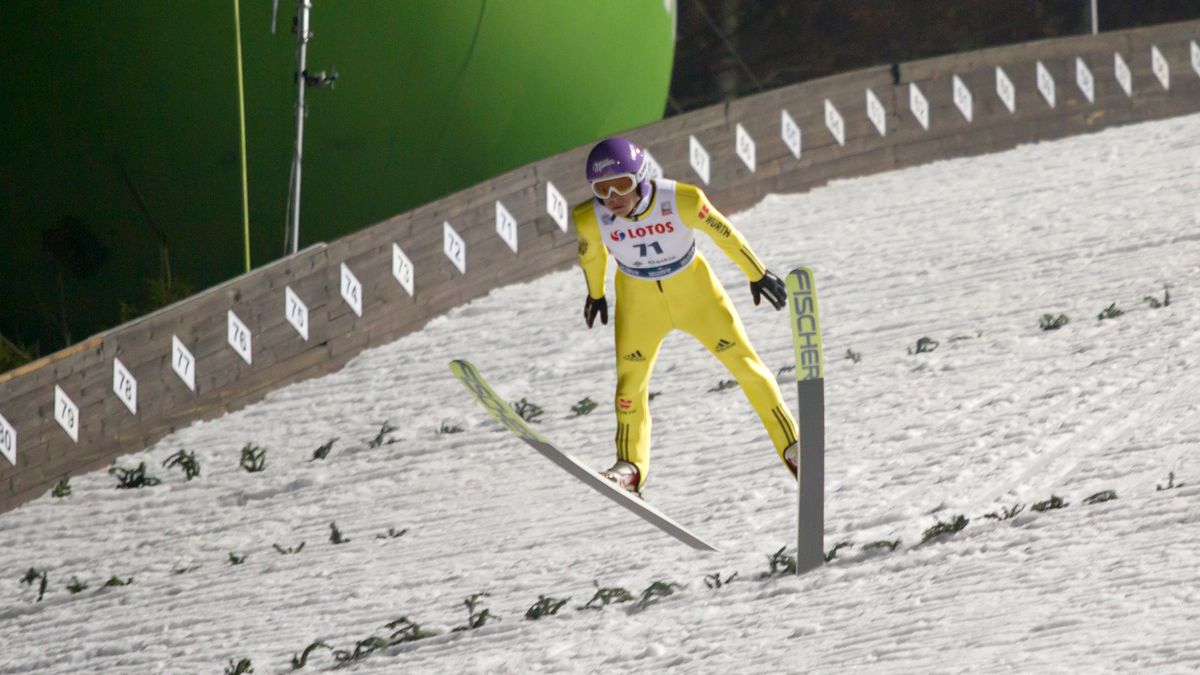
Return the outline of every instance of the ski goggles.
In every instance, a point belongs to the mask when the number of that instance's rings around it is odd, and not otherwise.
[[[637,181],[634,174],[626,173],[610,178],[604,179],[591,183],[591,188],[595,196],[602,200],[612,197],[614,193],[621,196],[631,193],[637,186]]]

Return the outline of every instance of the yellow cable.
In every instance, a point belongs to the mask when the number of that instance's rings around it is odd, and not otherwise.
[[[243,69],[242,49],[240,31],[240,17],[239,0],[234,0],[235,24],[237,43],[238,86],[239,95],[240,133],[242,173],[242,185],[245,257],[246,272],[251,271],[250,238],[250,233],[248,207],[248,185],[246,151],[246,138],[244,92]]]

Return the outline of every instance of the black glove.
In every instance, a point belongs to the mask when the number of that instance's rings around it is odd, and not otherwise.
[[[608,319],[608,311],[606,298],[603,296],[598,299],[594,299],[589,296],[586,298],[584,310],[584,318],[588,328],[592,328],[596,315],[599,314],[603,324],[607,325]]]
[[[754,304],[759,306],[761,297],[765,297],[770,304],[777,310],[781,310],[786,304],[786,284],[768,270],[761,279],[750,283]]]

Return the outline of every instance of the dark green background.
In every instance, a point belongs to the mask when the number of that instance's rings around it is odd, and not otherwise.
[[[44,354],[119,322],[122,302],[143,311],[152,305],[150,281],[164,278],[167,255],[174,278],[196,291],[244,271],[235,27],[232,0],[176,2],[164,0],[6,0],[0,4],[0,129],[5,142],[0,165],[0,335]],[[420,0],[357,2],[313,1],[309,72],[337,67],[336,89],[309,90],[305,136],[301,246],[328,241],[515,167],[617,131],[659,120],[665,107],[674,51],[675,2],[636,0]],[[241,0],[241,22],[244,62],[252,261],[257,266],[282,255],[289,170],[293,145],[295,40],[290,31],[295,2],[281,0],[277,34],[270,34],[271,0]]]

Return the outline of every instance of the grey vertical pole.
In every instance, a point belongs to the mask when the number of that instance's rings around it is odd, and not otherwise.
[[[1098,34],[1099,23],[1098,18],[1098,0],[1091,0],[1091,12],[1092,34],[1094,35]]]
[[[790,272],[787,279],[790,312],[795,352],[799,407],[798,498],[797,575],[824,565],[824,373],[818,300],[813,273],[809,267],[799,267]]]
[[[296,28],[298,51],[298,63],[296,77],[297,90],[296,125],[296,138],[292,180],[293,186],[293,201],[291,210],[290,253],[298,252],[300,220],[301,186],[303,139],[305,112],[305,92],[307,85],[307,45],[311,37],[310,26],[311,0],[299,0],[298,9],[298,20]]]

